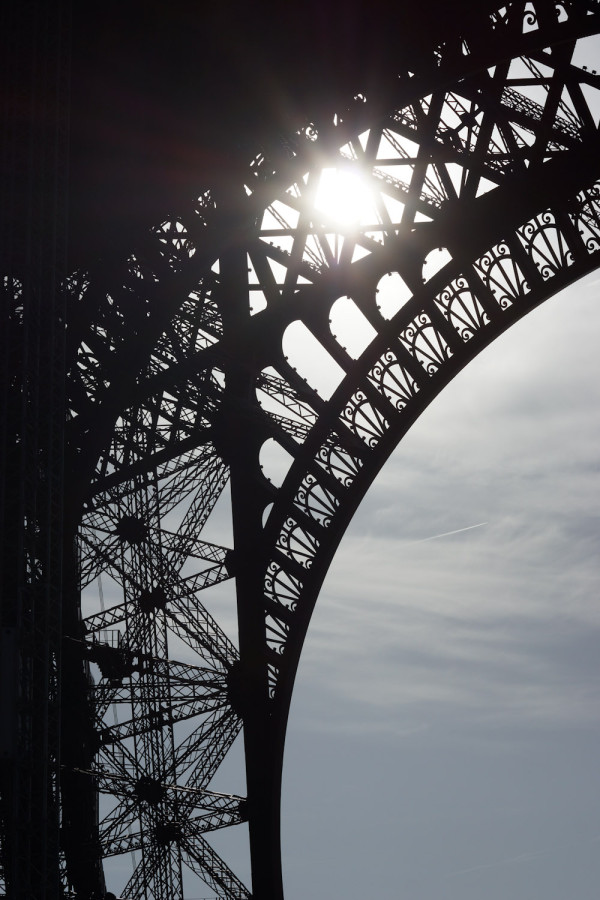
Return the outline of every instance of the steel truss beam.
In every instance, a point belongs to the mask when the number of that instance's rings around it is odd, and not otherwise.
[[[63,622],[63,846],[66,895],[90,898],[103,892],[98,860],[133,855],[133,874],[119,889],[124,898],[182,898],[192,876],[224,898],[283,898],[278,829],[281,771],[287,716],[300,653],[321,584],[347,525],[374,478],[404,434],[456,373],[523,315],[600,264],[600,78],[586,69],[579,55],[583,38],[600,32],[600,7],[595,0],[502,3],[420,60],[374,97],[358,95],[330,121],[315,121],[251,161],[242,179],[209,186],[201,197],[144,236],[118,266],[72,273],[64,285],[69,307],[67,461],[69,483],[65,546],[78,535],[79,559],[72,559]],[[251,891],[210,846],[210,833],[229,826],[249,828]],[[219,768],[240,732],[244,741],[247,799],[222,791]],[[344,221],[325,195],[326,182],[356,178],[366,199]]]
[[[577,37],[598,30],[595,5],[536,5],[511,4],[489,21],[490,42],[471,50],[468,39],[435,50],[420,72],[404,73],[387,105],[360,97],[333,122],[315,123],[272,158],[262,156],[251,164],[246,183],[206,192],[198,206],[161,225],[131,257],[116,281],[96,289],[102,300],[72,369],[78,395],[73,446],[84,449],[83,427],[107,409],[112,437],[100,449],[81,524],[84,577],[110,577],[125,599],[85,617],[89,660],[108,652],[107,630],[125,662],[122,679],[103,676],[95,689],[100,718],[111,701],[130,711],[123,721],[95,725],[100,749],[89,779],[119,801],[102,819],[99,834],[106,855],[137,849],[141,859],[123,895],[179,896],[182,861],[223,897],[244,897],[248,892],[208,848],[203,832],[248,818],[254,897],[282,896],[279,856],[279,789],[286,718],[301,647],[319,589],[341,536],[374,476],[406,430],[452,377],[507,327],[554,292],[598,264],[599,237],[597,112],[594,99],[600,80],[572,60]],[[248,800],[230,812],[214,810],[205,791],[243,722]],[[359,174],[371,198],[369,209],[344,226],[319,198],[324,170]],[[204,608],[198,591],[235,575],[239,654]],[[198,540],[229,475],[233,534],[232,553],[211,554]],[[301,325],[337,376],[329,391],[319,383],[311,366],[288,358],[291,332]],[[167,674],[167,640],[188,648],[205,674],[180,690]],[[377,302],[389,272],[399,295],[389,308]],[[73,300],[84,307],[95,282],[91,272],[86,287],[79,282]],[[132,367],[123,365],[135,336],[145,347]],[[267,446],[279,446],[284,468],[268,461]],[[200,804],[200,815],[181,817],[191,802]],[[110,403],[117,384],[117,374],[121,404]],[[227,209],[227,227],[221,225],[219,209]]]

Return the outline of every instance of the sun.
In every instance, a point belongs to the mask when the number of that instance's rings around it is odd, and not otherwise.
[[[358,173],[345,167],[322,168],[315,198],[314,208],[339,225],[346,227],[351,227],[376,221],[374,197],[364,178]]]

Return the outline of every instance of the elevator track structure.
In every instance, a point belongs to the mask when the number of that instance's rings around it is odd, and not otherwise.
[[[358,94],[333,117],[286,136],[249,162],[241,178],[213,185],[138,239],[120,263],[74,271],[64,281],[67,339],[60,769],[62,896],[90,899],[112,892],[130,900],[183,898],[196,878],[195,897],[210,892],[228,900],[281,900],[280,792],[286,724],[299,657],[319,590],[343,534],[373,480],[402,437],[449,381],[498,336],[546,299],[600,265],[600,76],[593,70],[594,38],[600,31],[600,3],[593,0],[505,2],[419,60],[375,96]],[[213,831],[236,827],[248,831],[252,882],[246,885],[210,843]],[[218,771],[238,737],[244,742],[246,795],[225,790]],[[331,191],[362,198],[343,212],[331,200]],[[9,892],[13,861],[5,838],[4,871]],[[135,862],[126,879],[119,859]]]

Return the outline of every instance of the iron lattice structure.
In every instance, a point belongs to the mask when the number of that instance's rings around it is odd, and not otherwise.
[[[67,309],[67,403],[61,721],[62,868],[64,897],[93,898],[106,892],[102,861],[135,853],[134,873],[118,891],[126,898],[183,898],[186,870],[224,899],[283,897],[279,844],[280,783],[287,716],[299,657],[321,584],[347,525],[379,470],[407,430],[458,371],[523,315],[600,264],[600,77],[593,70],[589,39],[600,31],[598,0],[521,0],[476,13],[476,24],[423,55],[376,96],[356,95],[335,117],[310,123],[252,160],[240,178],[207,185],[203,194],[141,237],[119,264],[76,270],[63,283]],[[212,831],[238,825],[248,828],[253,886],[246,886],[209,843]],[[244,743],[247,797],[214,788],[219,769],[240,732]],[[327,184],[359,179],[362,202],[344,217],[327,200]],[[218,542],[227,510],[233,538]]]

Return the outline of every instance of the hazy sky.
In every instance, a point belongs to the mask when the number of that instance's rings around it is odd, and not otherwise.
[[[600,356],[600,272],[545,303],[512,328],[455,378],[406,436],[370,490],[343,541],[321,593],[302,656],[291,712],[285,761],[282,822],[285,900],[597,900],[600,881],[600,652]],[[244,881],[250,884],[246,827],[211,834],[211,842]],[[213,782],[215,789],[245,794],[240,741]],[[235,631],[232,585],[227,582],[202,599],[231,634]],[[232,542],[223,505],[203,537],[224,544]],[[118,891],[132,872],[127,855],[109,864],[110,888]],[[212,896],[212,892],[186,879],[186,900]]]
[[[285,900],[597,900],[600,881],[600,671],[598,663],[600,643],[600,360],[596,349],[600,333],[599,273],[542,305],[487,349],[450,384],[409,432],[372,487],[348,531],[327,578],[305,644],[291,710],[285,762],[282,823]],[[244,881],[250,884],[246,827],[211,834],[211,842]],[[217,774],[214,789],[245,794],[241,745],[239,740]],[[235,632],[233,595],[229,581],[205,598],[227,631]],[[109,862],[110,888],[118,891],[132,872],[127,856]],[[224,506],[204,537],[230,543]],[[185,900],[214,896],[212,891],[186,878]]]
[[[372,487],[348,531],[324,585],[307,638],[292,703],[285,762],[282,822],[285,900],[597,900],[600,877],[600,664],[600,357],[600,273],[551,300],[516,325],[456,378],[411,430]],[[210,841],[249,886],[250,882],[246,827],[211,834]],[[233,583],[226,583],[200,597],[225,630],[235,637]],[[244,794],[242,747],[239,740],[215,779],[214,788]],[[202,538],[231,545],[225,493]],[[109,889],[118,891],[131,875],[130,857],[109,861]],[[98,610],[98,588],[94,582],[84,596],[84,611]],[[590,67],[597,65],[597,41],[580,44]],[[108,604],[121,602],[115,583],[105,578],[104,591]],[[213,895],[189,880],[184,900]],[[317,194],[316,204],[328,209],[331,199]]]
[[[600,333],[599,275],[595,275],[548,302],[510,330],[455,379],[408,434],[375,483],[349,529],[323,588],[305,647],[291,711],[284,777],[283,833],[286,900],[405,898],[412,900],[597,900],[600,881],[599,673],[600,617],[600,363],[596,349]],[[481,523],[486,525],[435,539],[431,537]]]
[[[578,900],[597,900],[600,881],[600,502],[600,361],[596,348],[600,333],[599,272],[545,303],[510,330],[457,376],[406,436],[365,498],[336,556],[319,599],[302,656],[292,704],[285,757],[282,823],[285,900]],[[246,883],[250,884],[246,828],[242,826],[211,834],[211,842]],[[216,776],[215,789],[244,793],[242,752],[239,739]],[[185,900],[214,896],[212,891],[186,879]],[[224,613],[225,591],[216,591],[221,624],[233,633],[236,620]],[[131,871],[129,858],[111,862],[112,877],[127,879]],[[227,534],[217,531],[206,538],[226,542]],[[226,515],[216,515],[216,526],[225,527]]]

